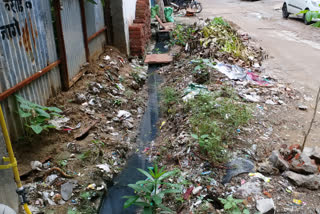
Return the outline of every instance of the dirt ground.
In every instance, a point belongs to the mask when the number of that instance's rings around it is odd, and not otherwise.
[[[41,135],[27,135],[20,141],[14,144],[14,148],[19,167],[20,174],[24,184],[27,189],[30,202],[30,207],[34,213],[70,213],[71,211],[79,213],[96,213],[100,205],[100,199],[113,177],[118,174],[126,163],[126,160],[133,148],[137,132],[137,128],[145,107],[145,102],[147,98],[146,88],[143,88],[143,83],[147,77],[143,67],[136,60],[136,64],[130,64],[125,56],[113,47],[106,47],[105,52],[96,60],[82,68],[86,73],[69,91],[63,92],[49,100],[48,105],[60,108],[63,116],[71,119],[59,130],[42,131]],[[77,184],[73,189],[72,196],[65,202],[61,200],[62,191],[60,191],[62,185],[75,180]],[[31,161],[39,161],[43,164],[36,170],[31,170]],[[96,166],[100,164],[107,164],[107,171],[101,170]],[[131,116],[118,116],[120,111],[128,111]],[[58,175],[56,179],[50,182],[46,179],[52,175]],[[50,195],[49,200],[43,195],[46,191]],[[55,167],[59,170],[48,170]],[[91,184],[94,184],[90,188],[86,188]]]

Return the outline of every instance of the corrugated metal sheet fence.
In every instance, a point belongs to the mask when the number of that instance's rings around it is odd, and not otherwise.
[[[64,86],[63,79],[63,72],[67,72],[68,80],[65,88],[69,87],[71,82],[78,75],[81,65],[85,64],[87,59],[101,52],[106,39],[104,18],[103,7],[100,2],[96,5],[86,2],[83,4],[85,13],[81,12],[80,4],[82,0],[52,0],[2,0],[0,3],[0,102],[4,110],[6,119],[12,139],[16,140],[19,136],[23,135],[23,124],[17,114],[16,103],[12,94],[16,93],[33,102],[44,105],[50,96],[54,95]],[[59,41],[59,30],[54,31],[53,16],[57,23],[56,14],[60,16],[63,39]],[[66,57],[58,56],[57,50],[58,45],[60,50],[63,43]],[[60,3],[62,9],[56,13],[52,13],[54,7],[51,3],[55,4]],[[87,28],[88,39],[85,39],[83,29]],[[81,17],[85,18],[86,26],[82,26]],[[60,66],[63,62],[66,62],[66,69]],[[3,140],[0,132],[0,144]],[[86,53],[86,46],[90,52]]]

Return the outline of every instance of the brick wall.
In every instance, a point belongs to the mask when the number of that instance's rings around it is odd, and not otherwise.
[[[145,50],[146,46],[150,39],[151,35],[151,13],[150,9],[149,0],[137,0],[136,7],[136,11],[135,20],[134,20],[132,25],[129,26],[130,49],[130,54],[133,56],[142,56],[145,54]]]

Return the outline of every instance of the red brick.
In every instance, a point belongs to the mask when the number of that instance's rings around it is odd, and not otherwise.
[[[173,61],[173,57],[168,54],[153,54],[151,55],[147,55],[145,61],[145,63],[150,64],[167,64]]]

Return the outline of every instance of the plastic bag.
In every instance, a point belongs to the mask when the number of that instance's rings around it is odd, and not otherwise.
[[[165,17],[167,22],[174,22],[173,15],[172,17],[173,11],[174,10],[170,7],[166,8],[164,10]]]
[[[159,5],[155,5],[155,6],[151,8],[151,18],[155,18],[156,15],[159,15]]]

